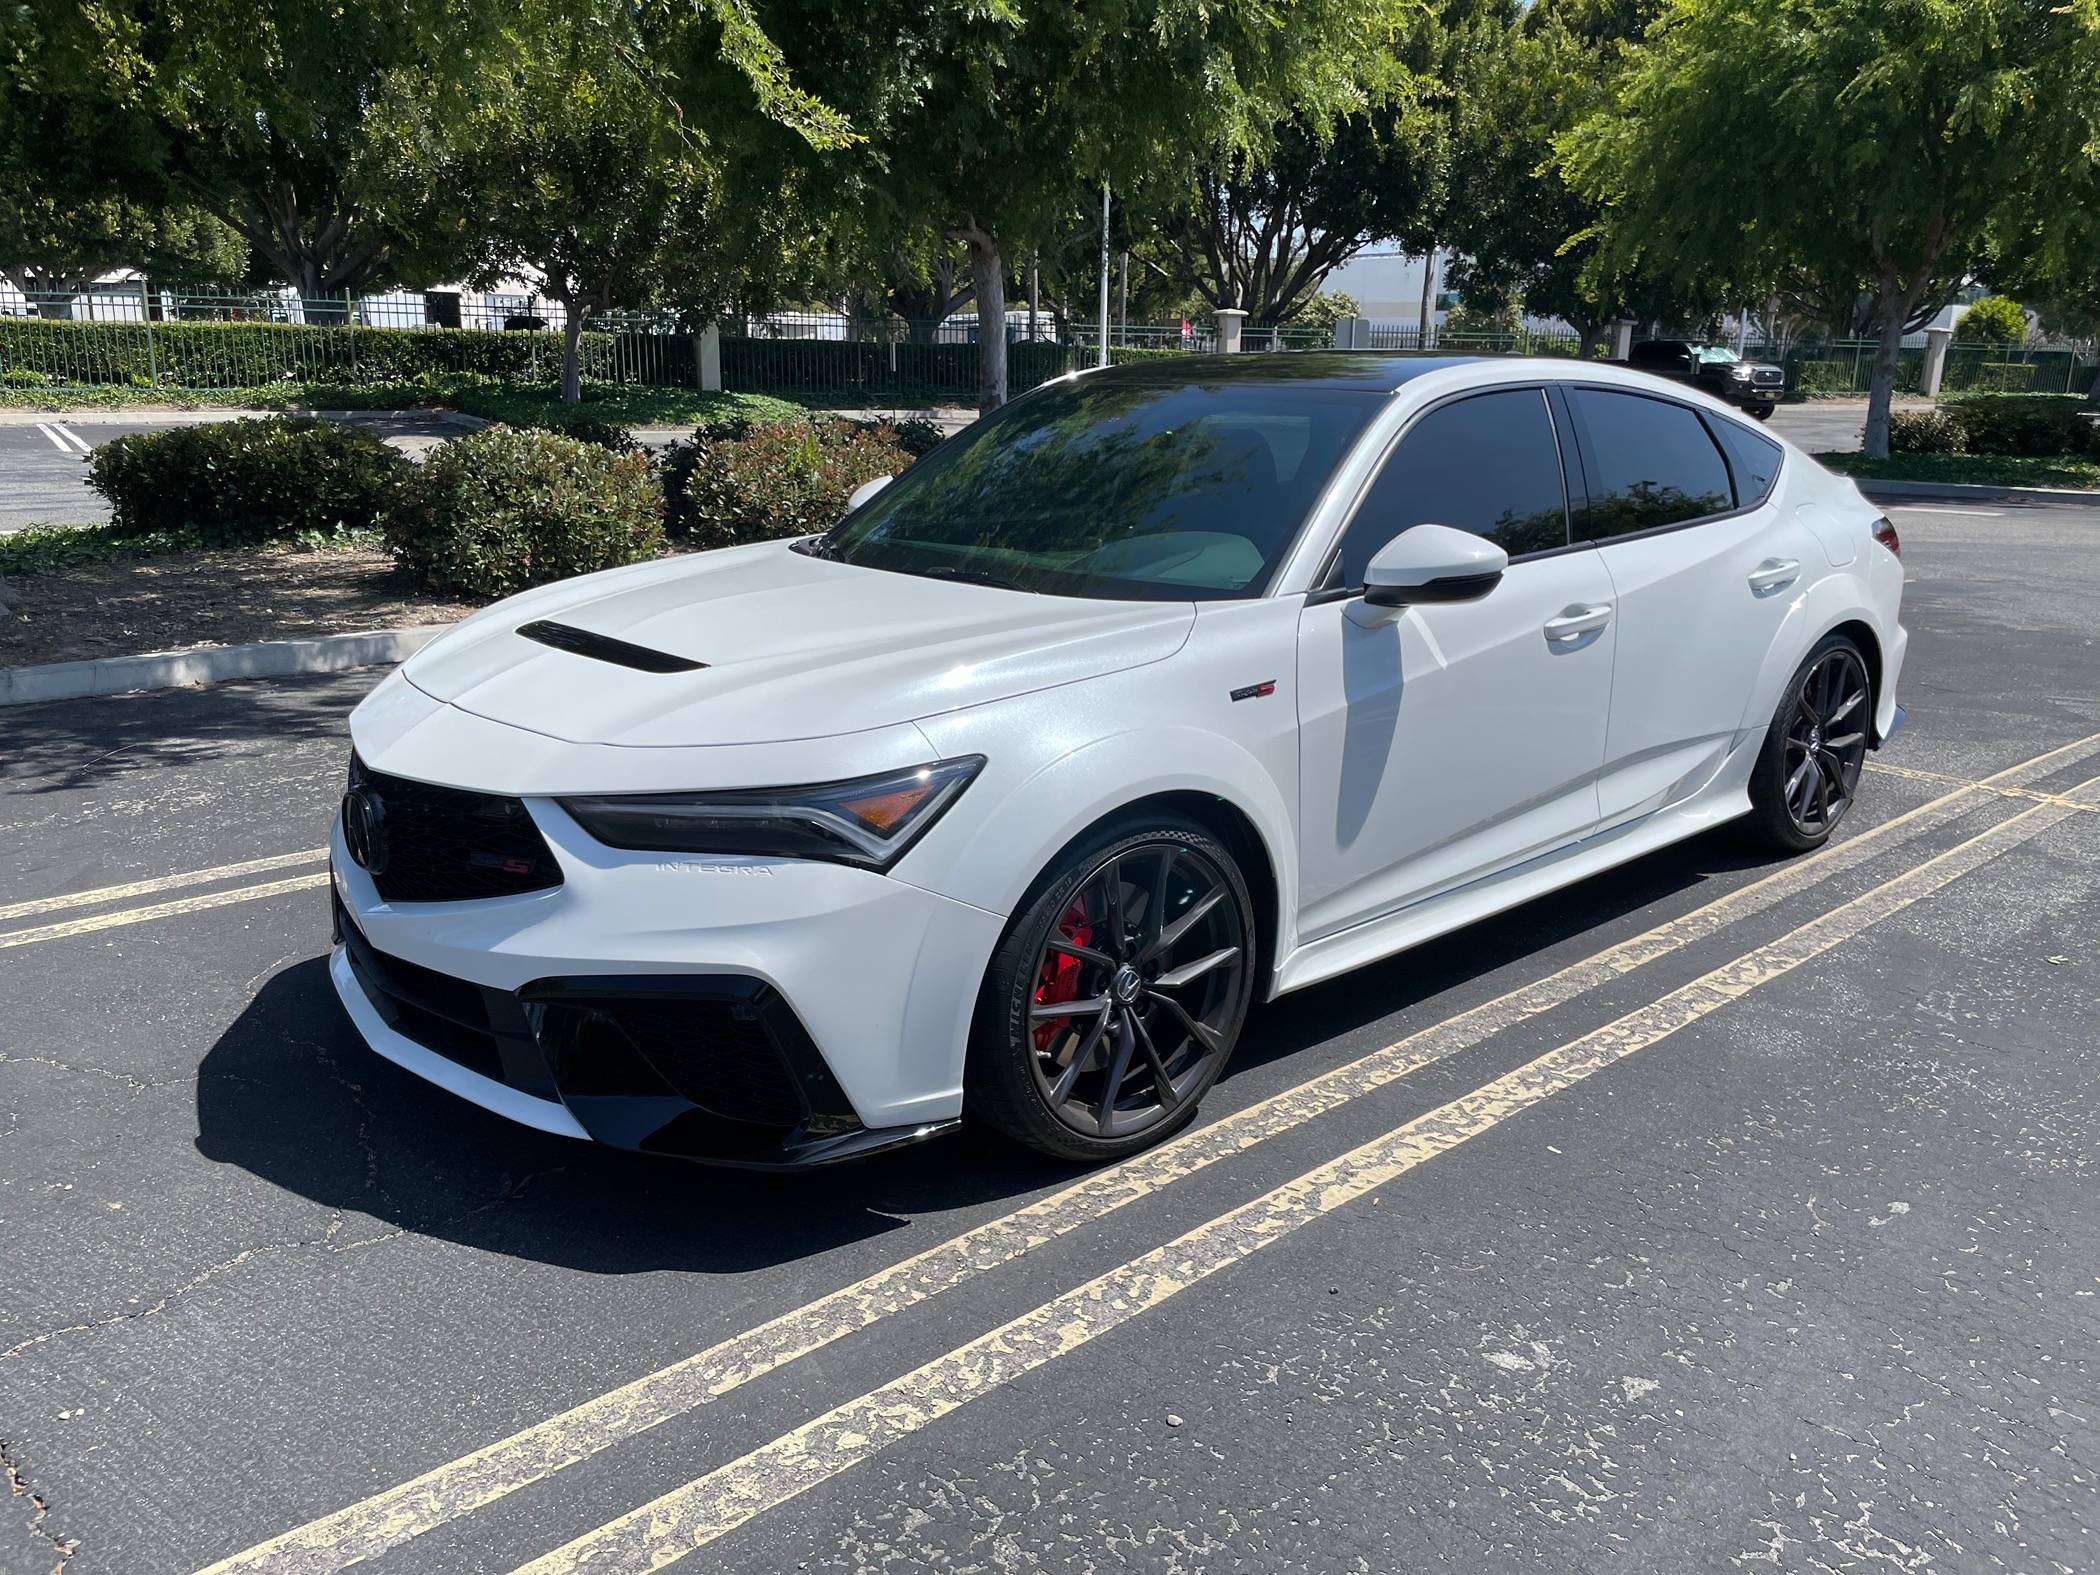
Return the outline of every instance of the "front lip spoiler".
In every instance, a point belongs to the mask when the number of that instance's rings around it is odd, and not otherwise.
[[[726,1158],[702,1156],[679,1156],[698,1164],[719,1168],[758,1171],[810,1170],[914,1145],[958,1129],[962,1123],[960,1116],[942,1120],[890,1128],[861,1128],[850,1132],[785,1145],[765,1156]]]

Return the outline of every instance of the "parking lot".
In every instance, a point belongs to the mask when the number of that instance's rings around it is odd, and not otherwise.
[[[854,1166],[787,1177],[711,1171],[593,1149],[505,1124],[365,1052],[328,988],[324,832],[341,786],[345,718],[370,672],[0,711],[0,1216],[10,1245],[0,1265],[0,1573],[239,1571],[736,1571],[2093,1570],[2100,1429],[2094,1338],[2100,1310],[2100,644],[2100,511],[1947,505],[1891,511],[1906,543],[1910,726],[1871,764],[1858,809],[1828,850],[1792,864],[1750,863],[1719,833],[1261,1010],[1192,1133],[1108,1172],[1061,1170],[968,1132]]]

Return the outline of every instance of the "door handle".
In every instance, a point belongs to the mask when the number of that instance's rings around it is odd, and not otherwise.
[[[1790,583],[1798,577],[1800,566],[1799,560],[1787,559],[1767,559],[1756,567],[1748,576],[1748,583],[1753,592],[1760,593],[1780,588]]]
[[[1586,634],[1602,629],[1608,625],[1613,615],[1613,608],[1609,605],[1575,606],[1565,609],[1562,614],[1546,622],[1542,628],[1549,643],[1563,644],[1574,642]]]

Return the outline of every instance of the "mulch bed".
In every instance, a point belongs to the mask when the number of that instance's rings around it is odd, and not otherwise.
[[[274,548],[251,551],[190,552],[0,580],[0,625],[0,667],[33,664],[450,622],[467,615],[475,606],[421,592],[380,550],[359,547],[318,550]]]

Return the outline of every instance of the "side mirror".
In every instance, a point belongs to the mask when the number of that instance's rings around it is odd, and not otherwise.
[[[1381,549],[1366,566],[1363,602],[1369,609],[1394,610],[1416,605],[1477,601],[1492,591],[1508,567],[1508,554],[1501,546],[1483,536],[1442,525],[1422,523],[1404,531]]]
[[[879,493],[896,478],[891,475],[882,475],[867,481],[854,490],[848,498],[846,513],[851,514]]]

